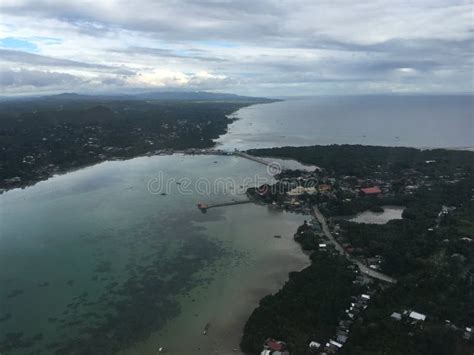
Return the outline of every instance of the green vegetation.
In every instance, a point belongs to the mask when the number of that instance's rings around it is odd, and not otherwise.
[[[474,214],[474,205],[471,203],[447,216],[436,230],[430,231],[423,230],[423,221],[418,225],[419,219],[394,221],[382,226],[350,224],[344,227],[354,246],[360,247],[366,243],[370,244],[365,250],[368,254],[377,253],[383,256],[384,260],[382,267],[384,271],[398,276],[398,284],[376,298],[368,311],[354,329],[345,352],[349,354],[386,354],[472,354],[474,344],[461,338],[463,328],[474,323],[474,310],[472,306],[474,298],[474,244],[467,239],[466,235],[474,236],[474,230],[466,226],[465,219]],[[416,329],[409,335],[410,329],[388,318],[391,312],[414,309],[428,316],[426,324],[422,330]],[[445,319],[462,329],[455,330],[445,327]]]
[[[36,181],[48,178],[55,173],[61,172],[110,159],[119,159],[130,158],[164,149],[206,148],[214,145],[213,140],[226,131],[228,124],[233,121],[226,116],[242,107],[269,100],[264,99],[225,101],[181,101],[177,100],[159,101],[102,98],[67,95],[44,99],[9,101],[0,103],[0,189],[24,186]]]
[[[299,199],[299,203],[317,203],[324,214],[330,217],[353,214],[368,209],[378,212],[381,205],[401,205],[406,207],[401,220],[393,220],[384,225],[370,224],[359,224],[336,218],[332,218],[332,224],[338,227],[337,239],[340,244],[350,245],[353,257],[364,263],[370,259],[381,260],[380,267],[382,272],[395,277],[398,281],[396,285],[382,288],[371,301],[369,306],[353,325],[350,336],[340,353],[350,354],[472,354],[474,350],[473,336],[465,338],[463,329],[474,325],[474,175],[474,153],[466,151],[430,150],[421,151],[409,148],[350,146],[338,146],[290,147],[254,150],[249,153],[261,156],[275,156],[295,159],[304,163],[317,165],[324,170],[311,174],[300,172],[283,172],[278,183],[284,183],[284,178],[302,176],[300,183],[306,179],[317,179],[331,182],[332,192],[326,194],[304,195]],[[414,325],[404,322],[397,322],[389,317],[394,312],[402,312],[406,310],[415,310],[426,315],[427,319],[423,324]],[[381,186],[383,193],[377,196],[366,196],[358,192],[364,186]],[[311,249],[312,243],[310,236],[304,227],[297,237],[305,249]],[[283,200],[284,194],[265,196],[270,202]],[[284,334],[267,333],[268,336],[279,336],[285,341]],[[301,347],[295,354],[305,354]],[[285,309],[287,303],[281,303],[280,308]],[[332,297],[340,297],[335,292]]]
[[[447,173],[452,173],[456,167],[463,166],[471,172],[474,170],[474,153],[467,151],[459,151],[439,149],[429,150],[421,150],[413,148],[352,145],[330,145],[326,146],[288,147],[249,150],[247,153],[258,156],[269,156],[293,159],[305,164],[317,165],[326,169],[330,175],[349,175],[357,177],[365,177],[375,175],[381,177],[388,174],[403,178],[402,172],[414,167],[421,173],[426,172],[433,175],[441,176]],[[426,161],[436,160],[436,164],[426,164]],[[383,166],[383,175],[379,174],[381,170]]]
[[[376,213],[383,213],[384,211],[384,209],[382,207],[378,206],[373,206],[369,208],[370,211]]]
[[[301,245],[302,249],[306,251],[310,251],[316,249],[318,243],[317,242],[317,238],[316,240],[312,231],[305,231],[300,234],[297,234],[294,239]]]
[[[300,272],[290,273],[290,278],[282,289],[274,295],[267,296],[261,300],[259,307],[253,312],[245,326],[241,345],[242,351],[253,354],[260,353],[265,339],[269,337],[286,341],[292,354],[305,354],[309,353],[308,343],[313,340],[321,342],[326,341],[335,331],[339,318],[344,314],[344,310],[350,302],[351,296],[355,291],[352,282],[354,275],[348,268],[348,262],[342,257],[328,253],[315,251],[311,256],[311,265]]]
[[[405,323],[401,323],[387,318],[385,314],[383,318],[375,319],[372,316],[372,311],[370,307],[367,309],[368,318],[361,318],[361,322],[357,323],[352,329],[351,335],[347,343],[338,354],[363,355],[423,355],[427,354],[432,355],[451,355],[455,354],[472,355],[472,349],[464,340],[459,337],[459,332],[439,325],[429,325],[422,328],[415,327],[411,327]],[[379,301],[374,307],[379,307],[379,303],[384,301]]]

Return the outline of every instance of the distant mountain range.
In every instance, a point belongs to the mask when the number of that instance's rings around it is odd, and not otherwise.
[[[279,101],[271,99],[258,97],[242,96],[233,94],[221,93],[215,93],[200,91],[193,92],[187,91],[170,91],[168,92],[147,92],[136,94],[99,95],[88,95],[73,93],[65,93],[53,95],[33,97],[11,98],[1,98],[0,101],[36,101],[40,100],[53,101],[135,101],[151,100],[174,101],[219,101],[242,102],[268,102]]]

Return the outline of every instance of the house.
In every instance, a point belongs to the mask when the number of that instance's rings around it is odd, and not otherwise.
[[[395,320],[400,321],[402,319],[402,315],[401,314],[397,312],[393,312],[390,317]]]
[[[348,339],[347,335],[341,335],[343,334],[339,335],[338,335],[336,339],[338,343],[342,344],[346,343],[347,339]]]
[[[328,342],[332,345],[336,346],[338,348],[342,348],[343,344],[340,344],[340,343],[333,340],[331,340]]]
[[[289,353],[287,350],[287,346],[285,342],[276,340],[271,338],[267,338],[264,344],[264,349],[261,354],[262,355],[289,355]]]
[[[381,189],[379,187],[375,186],[373,187],[361,188],[360,191],[363,194],[361,195],[370,196],[376,196],[382,193]]]
[[[413,311],[411,311],[409,315],[409,319],[410,318],[416,321],[425,321],[426,317],[426,316],[420,313]]]
[[[315,194],[316,192],[316,188],[314,187],[308,187],[298,186],[289,191],[287,193],[288,196],[299,196],[305,194]]]
[[[472,327],[466,327],[464,332],[463,337],[464,339],[469,340],[471,339],[473,334]]]

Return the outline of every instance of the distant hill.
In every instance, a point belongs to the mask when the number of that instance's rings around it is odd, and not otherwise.
[[[14,98],[2,98],[1,101],[66,101],[70,102],[89,101],[136,101],[149,100],[172,101],[214,101],[237,102],[268,102],[279,101],[271,99],[258,97],[242,96],[233,94],[221,93],[215,93],[200,91],[174,91],[158,92],[147,92],[136,94],[99,95],[89,95],[73,93],[64,93],[53,95],[33,97]]]
[[[199,91],[197,92],[178,92],[150,92],[134,95],[134,97],[138,99],[153,100],[180,100],[203,101],[259,101],[259,102],[268,100],[269,101],[274,101],[269,99],[257,97],[242,96],[233,94],[221,93],[215,93]]]

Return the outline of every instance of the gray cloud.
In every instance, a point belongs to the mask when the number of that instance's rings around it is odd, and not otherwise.
[[[88,63],[66,59],[56,58],[22,51],[5,49],[0,49],[0,62],[3,62],[3,67],[7,63],[18,65],[17,64],[38,67],[51,67],[63,69],[76,69],[95,70],[103,72],[106,72],[117,75],[126,76],[134,75],[137,73],[123,65],[117,66],[112,66],[100,64]]]
[[[179,53],[175,50],[160,48],[144,47],[140,47],[129,47],[125,49],[111,50],[111,52],[121,53],[134,56],[141,55],[147,55],[156,57],[171,58],[185,59],[190,60],[195,60],[207,62],[226,62],[227,60],[221,58],[203,55],[206,51],[199,49],[189,49],[183,52]]]
[[[66,87],[70,85],[76,85],[84,82],[83,80],[73,75],[63,73],[22,69],[17,71],[8,69],[2,69],[0,72],[0,85],[7,89],[21,87],[25,87],[42,88],[50,86],[55,86]]]
[[[93,64],[85,63],[67,59],[62,59],[45,56],[17,50],[0,49],[0,57],[2,61],[7,61],[18,63],[31,64],[45,66],[65,67],[74,68],[99,69],[112,69],[113,67],[97,64]]]
[[[15,64],[15,68],[36,69],[32,66],[49,66],[61,71],[79,69],[97,77],[83,81],[100,85],[129,89],[133,78],[159,71],[167,83],[185,83],[190,88],[226,89],[244,94],[247,89],[265,95],[266,90],[284,95],[302,93],[296,92],[301,86],[310,91],[328,87],[319,83],[333,83],[338,92],[370,91],[375,87],[381,91],[389,91],[396,87],[428,91],[438,88],[452,92],[473,91],[472,79],[474,44],[472,18],[473,6],[468,0],[406,0],[353,2],[344,0],[324,0],[313,2],[302,0],[239,0],[190,0],[156,1],[146,0],[84,3],[40,0],[3,0],[0,5],[5,21],[13,27],[19,21],[68,43],[63,46],[49,47],[38,45],[40,55],[16,50],[0,50],[1,60]],[[9,37],[31,37],[26,29],[10,32]],[[202,80],[199,72],[209,73],[224,80]],[[177,77],[171,80],[166,72]]]

